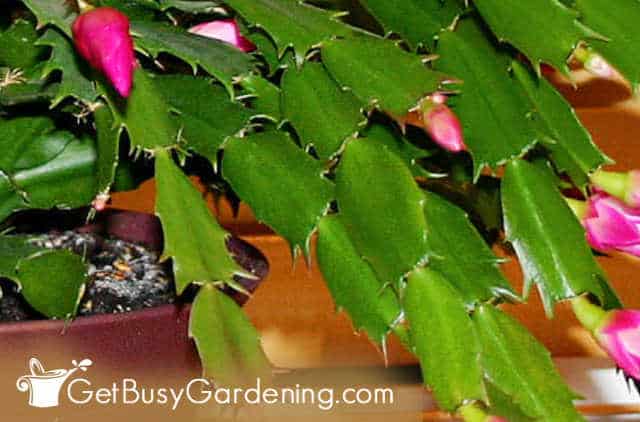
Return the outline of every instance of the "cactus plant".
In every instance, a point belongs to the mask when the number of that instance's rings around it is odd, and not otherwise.
[[[470,421],[519,415],[530,420],[583,420],[572,404],[575,394],[563,383],[543,345],[500,308],[503,302],[524,302],[533,284],[539,289],[549,316],[558,302],[572,301],[581,320],[622,307],[590,250],[585,231],[561,192],[569,187],[585,197],[594,191],[590,179],[612,160],[599,150],[569,104],[542,75],[541,66],[551,66],[568,75],[572,57],[600,75],[621,74],[636,91],[640,65],[629,53],[640,41],[632,26],[640,15],[639,2],[623,0],[614,6],[601,0],[541,0],[534,2],[483,0],[370,0],[310,3],[299,0],[174,1],[170,0],[11,0],[0,23],[0,221],[21,210],[94,206],[99,213],[113,191],[130,189],[152,162],[157,183],[156,212],[163,224],[166,258],[172,261],[178,295],[192,284],[200,285],[189,324],[208,376],[228,384],[270,372],[255,330],[233,301],[220,294],[221,287],[242,290],[233,277],[243,272],[227,251],[228,234],[218,223],[187,176],[194,173],[248,204],[259,219],[289,242],[293,259],[302,252],[308,261],[317,259],[336,304],[383,350],[388,335],[397,335],[422,363],[425,380],[442,408]],[[20,235],[0,235],[0,275],[15,280],[30,303],[49,317],[73,317],[84,278],[82,259],[63,251],[42,251]],[[490,247],[502,241],[512,244],[526,279],[524,293],[515,292],[499,270],[501,262]],[[36,274],[46,267],[52,275],[44,286]],[[203,158],[208,166],[192,165]]]

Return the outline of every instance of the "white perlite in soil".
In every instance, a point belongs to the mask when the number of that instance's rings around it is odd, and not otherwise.
[[[175,298],[173,283],[164,266],[158,262],[158,255],[142,246],[117,239],[104,238],[92,233],[78,233],[71,230],[59,233],[50,233],[39,237],[33,241],[40,247],[55,249],[68,249],[84,257],[88,264],[88,272],[89,280],[79,308],[79,314],[86,315],[127,312],[173,302]]]

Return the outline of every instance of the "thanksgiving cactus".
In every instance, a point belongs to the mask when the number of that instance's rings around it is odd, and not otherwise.
[[[572,301],[580,319],[628,376],[638,379],[637,313],[622,309],[591,249],[639,254],[637,173],[612,174],[602,168],[612,162],[595,144],[570,105],[544,76],[555,70],[569,75],[569,61],[579,62],[599,78],[620,74],[635,92],[640,82],[640,62],[630,54],[640,43],[639,33],[627,31],[640,21],[640,2],[621,0],[614,8],[600,0],[532,1],[523,14],[522,0],[430,1],[361,0],[338,3],[348,10],[294,0],[228,0],[213,7],[211,1],[93,0],[90,2],[23,0],[10,2],[0,32],[0,275],[17,279],[16,270],[28,260],[36,269],[59,259],[69,268],[75,282],[40,278],[46,288],[25,291],[26,300],[40,304],[49,294],[66,295],[45,312],[50,317],[74,316],[84,263],[70,256],[49,256],[39,267],[29,261],[39,254],[7,230],[12,215],[25,210],[69,209],[93,205],[95,213],[107,208],[111,193],[135,188],[139,182],[155,175],[157,186],[156,213],[163,222],[165,257],[172,261],[177,294],[198,288],[189,325],[207,375],[228,385],[270,372],[258,334],[236,304],[220,290],[243,290],[233,279],[242,272],[226,246],[230,234],[218,222],[187,175],[199,177],[206,189],[246,203],[255,216],[290,243],[292,256],[317,261],[337,305],[383,350],[389,335],[395,335],[421,360],[424,378],[442,409],[470,421],[509,420],[584,421],[573,403],[575,396],[556,371],[546,349],[499,305],[524,302],[535,284],[551,317],[558,302]],[[526,288],[515,292],[499,269],[505,258],[494,255],[494,245],[508,242],[523,270]]]

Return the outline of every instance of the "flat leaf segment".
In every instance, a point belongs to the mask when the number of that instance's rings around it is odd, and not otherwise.
[[[156,212],[162,223],[165,247],[163,254],[166,258],[172,257],[177,291],[181,294],[190,283],[206,284],[211,283],[232,283],[233,275],[244,272],[231,256],[226,246],[227,232],[221,228],[204,201],[200,193],[176,165],[167,150],[156,150],[156,179],[157,189]]]
[[[533,146],[539,137],[534,125],[528,117],[533,108],[529,100],[517,81],[513,79],[509,71],[511,56],[492,42],[477,20],[473,18],[466,18],[459,23],[454,31],[445,31],[440,36],[437,52],[441,57],[435,63],[435,68],[455,75],[464,81],[460,95],[451,98],[450,105],[459,117],[463,125],[465,141],[473,157],[476,178],[485,166],[495,167],[503,164],[510,158],[521,156]]]
[[[269,131],[250,135],[244,138],[233,138],[226,144],[223,165],[223,175],[237,194],[250,205],[257,218],[271,227],[288,240],[294,252],[300,247],[308,255],[310,237],[322,215],[327,211],[330,202],[334,197],[334,185],[323,175],[325,170],[323,164],[306,153],[294,144],[293,140],[283,132],[275,131]]]
[[[387,33],[393,32],[401,36],[414,48],[421,44],[430,47],[440,31],[452,25],[457,17],[463,12],[463,0],[361,0],[361,2],[383,27]]]
[[[532,164],[522,160],[514,160],[508,164],[502,186],[502,201],[507,239],[514,245],[523,269],[527,284],[525,290],[529,289],[531,283],[536,283],[542,296],[547,313],[552,315],[554,304],[558,301],[575,297],[583,293],[590,293],[603,300],[603,292],[601,284],[604,277],[586,241],[584,230],[549,177]]]
[[[516,47],[528,57],[539,72],[539,63],[548,63],[568,74],[569,70],[566,62],[579,42],[594,36],[594,33],[578,20],[578,13],[570,9],[559,0],[539,0],[533,1],[511,0],[477,0],[473,3],[499,40],[508,42]]]
[[[57,318],[62,319],[74,316],[86,281],[86,267],[81,256],[65,250],[51,250],[38,247],[31,242],[33,238],[19,235],[11,236],[2,235],[0,239],[0,276],[8,278],[16,283],[25,299],[34,309],[50,318]]]
[[[78,139],[70,132],[57,130],[53,121],[46,117],[31,117],[25,116],[8,119],[0,118],[0,150],[4,151],[0,159],[0,221],[4,219],[17,210],[33,208],[49,209],[54,207],[69,208],[82,206],[90,202],[97,192],[94,173],[96,158],[96,150],[94,142],[89,138]]]
[[[413,176],[401,158],[384,146],[371,143],[365,138],[352,141],[347,144],[336,178],[336,189],[338,205],[343,223],[360,254],[370,263],[384,284],[398,286],[404,276],[419,263],[425,260],[428,254],[427,227],[423,210],[424,196],[414,180]]]
[[[417,55],[404,51],[391,41],[368,36],[360,36],[352,38],[327,42],[322,49],[322,59],[329,72],[341,86],[352,91],[365,105],[377,107],[396,117],[404,117],[410,109],[415,108],[422,98],[442,88],[442,84],[449,79],[446,75],[428,69]]]
[[[472,317],[482,346],[482,364],[486,378],[492,382],[500,392],[508,394],[525,415],[536,420],[559,422],[576,422],[585,420],[574,407],[572,402],[576,397],[565,384],[555,368],[548,352],[527,330],[511,317],[489,305],[480,308]]]
[[[202,363],[205,376],[212,378],[217,385],[230,386],[249,385],[254,387],[257,377],[264,383],[268,383],[270,376],[270,366],[261,348],[258,333],[241,309],[234,301],[211,284],[207,284],[201,288],[197,295],[192,307],[189,324],[189,334],[195,341]]]
[[[384,346],[387,335],[393,329],[398,330],[401,317],[401,310],[399,302],[393,289],[384,286],[368,262],[364,260],[356,248],[339,216],[340,215],[324,216],[319,225],[319,230],[317,253],[319,264],[324,278],[338,308],[347,312],[351,318],[356,329],[365,331],[373,342]]]
[[[483,380],[483,372],[480,362],[480,343],[473,324],[458,293],[440,273],[427,268],[414,271],[410,274],[404,300],[406,315],[410,325],[412,343],[421,364],[426,383],[431,386],[438,403],[444,410],[454,411],[463,403],[468,400],[486,401]]]

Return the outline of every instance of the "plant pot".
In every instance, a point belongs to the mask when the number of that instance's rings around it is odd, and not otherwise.
[[[42,380],[29,364],[30,360],[37,359],[45,371],[57,368],[73,368],[72,361],[79,362],[87,358],[93,363],[88,369],[92,383],[105,385],[117,379],[130,378],[148,385],[173,385],[198,376],[201,372],[199,357],[193,341],[189,338],[188,327],[190,303],[178,302],[132,312],[81,317],[69,322],[58,320],[38,320],[0,324],[0,367],[3,403],[15,403],[16,416],[25,417],[34,411],[28,405],[27,395],[16,388],[16,380],[33,382],[32,388]],[[40,213],[29,213],[18,216],[11,222],[19,231],[42,232],[53,228],[97,232],[144,245],[154,250],[162,250],[162,233],[159,221],[154,215],[135,212],[111,210],[103,213],[90,225],[77,224],[82,220],[83,212],[61,213],[53,218],[40,218]],[[231,237],[227,244],[237,262],[244,268],[257,276],[257,281],[238,277],[236,281],[252,292],[269,271],[267,261],[257,249],[239,238]],[[231,295],[240,305],[246,301],[245,295]],[[41,399],[32,398],[34,402],[47,403]],[[31,420],[10,418],[7,420]]]

